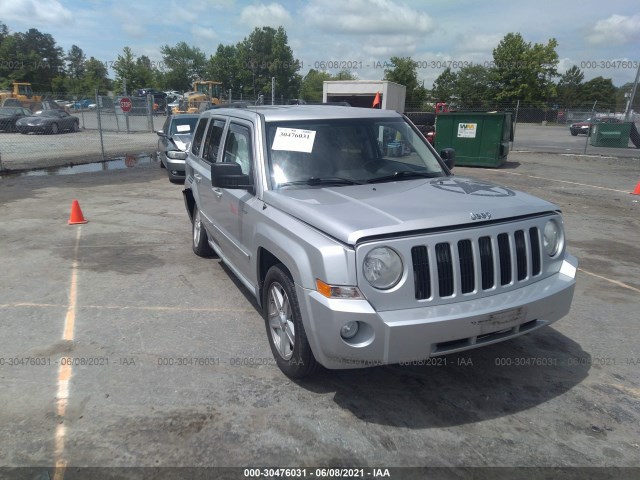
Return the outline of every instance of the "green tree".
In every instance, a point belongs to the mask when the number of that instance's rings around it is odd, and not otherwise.
[[[204,79],[207,69],[207,59],[205,54],[199,47],[191,47],[185,42],[179,42],[175,46],[163,45],[161,49],[163,60],[166,70],[163,75],[163,82],[168,88],[185,91],[190,90],[194,80],[200,79]]]
[[[155,85],[155,70],[152,66],[148,57],[144,56],[136,58],[129,46],[123,48],[123,55],[119,55],[113,66],[116,76],[113,85],[114,89],[119,93],[124,92],[124,82],[126,79],[126,86],[128,94],[138,89],[153,86]]]
[[[561,106],[566,108],[570,108],[581,103],[583,81],[584,79],[584,73],[575,65],[570,68],[560,77],[557,88],[557,99]]]
[[[52,80],[63,72],[63,49],[57,46],[55,41],[51,35],[43,33],[33,28],[24,33],[10,33],[3,23],[0,27],[0,56],[3,60],[0,70],[0,82],[2,87],[9,87],[13,81],[24,81],[32,83],[32,87],[35,92],[49,92],[52,88]]]
[[[616,89],[612,82],[612,80],[608,78],[606,79],[601,76],[595,78],[586,82],[582,86],[582,100],[581,105],[584,107],[592,106],[596,100],[599,108],[604,107],[614,109],[616,105]]]
[[[494,97],[492,89],[492,78],[491,71],[484,66],[477,64],[463,67],[456,75],[454,85],[454,91],[459,103],[466,108],[482,108],[491,106],[494,102]]]
[[[277,30],[270,27],[255,28],[249,36],[236,45],[239,67],[237,77],[233,79],[235,87],[242,85],[256,95],[264,94],[268,98],[271,94],[271,79],[275,77],[276,95],[287,99],[298,97],[302,78],[297,72],[301,69],[299,62],[294,59],[293,52],[288,44],[288,38],[284,29],[280,26]]]
[[[112,87],[112,81],[108,78],[106,66],[100,61],[91,56],[85,63],[85,70],[82,79],[85,93],[90,94],[94,94],[97,88],[99,94],[105,95]]]
[[[456,98],[457,80],[457,74],[448,67],[436,78],[433,84],[432,95],[434,102],[450,102]]]
[[[385,69],[384,79],[406,86],[406,98],[405,102],[407,106],[413,106],[418,107],[426,100],[427,92],[424,86],[419,83],[417,75],[417,69],[415,61],[410,57],[397,57],[395,56],[390,59],[395,68],[389,69]]]
[[[208,79],[222,82],[224,90],[231,89],[239,94],[242,86],[242,93],[246,95],[251,87],[250,83],[243,84],[239,74],[241,66],[239,62],[238,51],[237,46],[231,45],[226,45],[219,44],[215,54],[210,57],[206,72]]]
[[[557,75],[558,56],[556,51],[557,41],[553,38],[548,41],[546,45],[527,43],[519,33],[508,33],[493,51],[493,59],[495,64],[493,71],[497,91],[496,100],[506,102],[514,102],[518,100],[528,103],[543,104],[555,95],[555,84],[553,80]]]
[[[67,53],[65,58],[66,64],[66,72],[69,77],[75,79],[80,79],[83,75],[85,71],[85,64],[86,58],[82,49],[76,45],[72,45],[71,49]]]
[[[304,77],[301,84],[300,97],[307,101],[316,102],[322,101],[323,97],[323,82],[333,80],[332,75],[327,72],[310,69],[308,73]]]

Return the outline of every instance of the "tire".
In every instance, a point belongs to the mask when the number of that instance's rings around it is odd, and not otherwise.
[[[579,134],[576,132],[571,131],[571,135],[573,136],[577,136]]]
[[[275,265],[269,269],[265,279],[262,302],[263,306],[263,312],[268,340],[275,360],[278,366],[285,375],[291,378],[301,378],[311,374],[318,370],[319,366],[312,352],[306,336],[301,317],[300,309],[293,281],[282,265]]]
[[[72,127],[72,131],[77,133],[78,132],[80,131],[79,123],[78,122],[74,122]]]
[[[214,256],[214,252],[208,243],[208,238],[206,230],[202,223],[199,209],[196,206],[192,224],[192,248],[194,253],[200,257],[207,258]]]
[[[55,123],[51,125],[50,130],[50,134],[52,134],[54,135],[59,133],[59,129],[57,124]]]

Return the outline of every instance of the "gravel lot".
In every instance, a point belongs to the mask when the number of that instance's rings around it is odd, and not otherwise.
[[[350,371],[324,372],[304,382],[290,382],[273,363],[262,319],[253,300],[218,260],[202,260],[191,253],[189,221],[184,208],[180,186],[171,185],[157,163],[124,170],[60,176],[27,177],[5,176],[0,182],[0,202],[2,209],[0,312],[3,333],[0,337],[0,467],[30,467],[53,474],[53,465],[67,465],[67,479],[76,467],[336,467],[637,467],[627,471],[593,470],[598,478],[638,478],[640,471],[640,353],[637,321],[640,296],[639,196],[629,194],[640,179],[640,162],[633,159],[603,159],[515,152],[506,167],[499,170],[456,168],[455,173],[491,180],[549,199],[563,208],[570,251],[581,260],[572,313],[549,328],[498,345],[446,357],[430,365],[392,366]],[[519,471],[454,470],[435,477],[514,478]],[[66,225],[72,199],[78,199],[88,223],[79,227]],[[423,472],[394,470],[391,478],[424,478]],[[585,471],[567,470],[577,478],[587,478]],[[242,470],[229,472],[230,478],[244,478]]]

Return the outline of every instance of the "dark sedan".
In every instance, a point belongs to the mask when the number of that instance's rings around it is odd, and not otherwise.
[[[156,132],[160,138],[158,139],[157,152],[161,167],[166,168],[168,172],[169,180],[173,183],[183,183],[185,178],[185,166],[186,152],[190,144],[195,126],[199,117],[199,114],[181,114],[183,115],[168,116],[164,124],[162,129]]]
[[[0,131],[7,131],[11,132],[16,131],[16,121],[24,117],[33,115],[32,114],[31,110],[21,107],[0,107]]]
[[[37,133],[45,133],[56,134],[65,131],[71,131],[75,132],[79,131],[79,118],[71,115],[64,111],[56,109],[50,110],[42,110],[35,113],[31,116],[20,119],[16,123],[16,128],[20,133],[24,134],[32,132]]]

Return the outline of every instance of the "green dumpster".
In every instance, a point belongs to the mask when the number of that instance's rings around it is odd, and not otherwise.
[[[445,148],[454,148],[456,152],[456,165],[467,166],[498,167],[506,162],[509,151],[509,142],[513,140],[512,120],[511,113],[485,113],[473,112],[459,113],[439,113],[436,120],[435,148],[439,151]]]
[[[590,140],[590,145],[600,147],[627,148],[629,142],[632,122],[625,122],[623,123],[595,123],[592,128]]]

